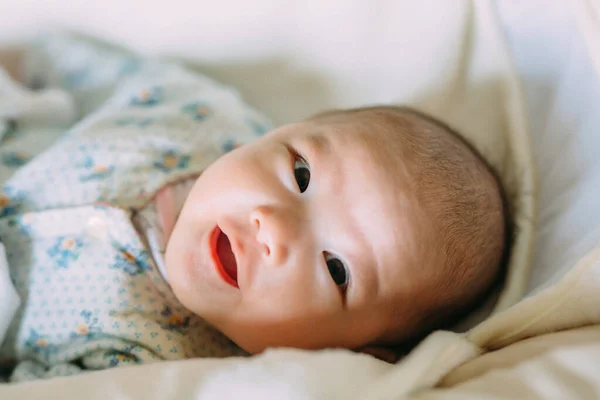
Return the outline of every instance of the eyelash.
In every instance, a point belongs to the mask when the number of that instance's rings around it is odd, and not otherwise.
[[[294,179],[300,191],[300,193],[304,193],[308,188],[310,184],[311,176],[311,171],[310,164],[306,160],[306,158],[293,149],[288,147],[288,151],[289,150],[292,156],[292,171],[294,174]],[[296,163],[299,162],[304,165],[306,170],[308,171],[308,177],[303,178],[307,180],[304,189],[299,181],[301,179],[296,173]]]
[[[323,255],[324,255],[325,263],[331,276],[333,281],[341,292],[344,297],[347,291],[348,285],[349,287],[351,277],[347,266],[345,262],[341,260],[338,256],[328,252],[324,252]],[[341,264],[343,268],[344,272],[344,276],[345,278],[343,284],[338,284],[335,279],[334,275],[334,271],[332,271],[333,266],[330,267],[329,262],[332,260],[338,260]]]

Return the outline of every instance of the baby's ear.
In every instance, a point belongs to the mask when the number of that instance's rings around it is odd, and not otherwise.
[[[362,353],[368,354],[380,360],[390,363],[395,363],[398,359],[398,354],[391,348],[386,347],[382,346],[366,346],[355,351]]]

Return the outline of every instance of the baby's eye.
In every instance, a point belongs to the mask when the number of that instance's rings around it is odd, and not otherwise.
[[[298,185],[300,192],[302,193],[306,191],[309,185],[310,181],[310,169],[308,164],[305,159],[300,156],[297,156],[294,165],[294,171],[295,179]]]
[[[348,284],[349,280],[349,274],[344,262],[335,256],[331,254],[325,253],[325,258],[328,269],[331,276],[335,284],[343,290],[345,290]]]

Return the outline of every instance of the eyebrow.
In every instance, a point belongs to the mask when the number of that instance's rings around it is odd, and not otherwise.
[[[330,140],[319,132],[316,132],[309,135],[306,143],[311,153],[315,154],[321,157],[329,155],[331,152],[331,145]]]
[[[347,208],[346,211],[350,216],[349,220],[351,229],[349,231],[354,233],[351,237],[357,238],[351,241],[365,246],[370,254],[367,258],[371,259],[361,267],[357,267],[358,264],[356,255],[350,258],[355,260],[349,265],[354,265],[354,269],[349,267],[351,275],[351,282],[359,280],[359,284],[350,284],[351,293],[359,290],[361,302],[366,302],[378,293],[380,280],[378,256],[376,256],[372,242],[368,240],[367,236],[362,230],[357,218]],[[306,142],[309,152],[318,158],[330,156],[333,151],[334,146],[329,138],[317,131],[309,136]],[[344,303],[345,309],[348,304],[348,297]],[[349,296],[351,297],[359,296],[355,292],[355,296]],[[342,189],[346,184],[341,184]],[[346,178],[338,182],[344,182]]]

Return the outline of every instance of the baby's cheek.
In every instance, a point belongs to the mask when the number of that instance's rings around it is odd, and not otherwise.
[[[167,273],[170,282],[175,279],[181,279],[182,268],[181,267],[184,262],[186,262],[186,258],[190,258],[184,253],[185,243],[183,239],[187,236],[183,231],[185,229],[184,224],[177,223],[172,233],[166,243],[165,262]]]

